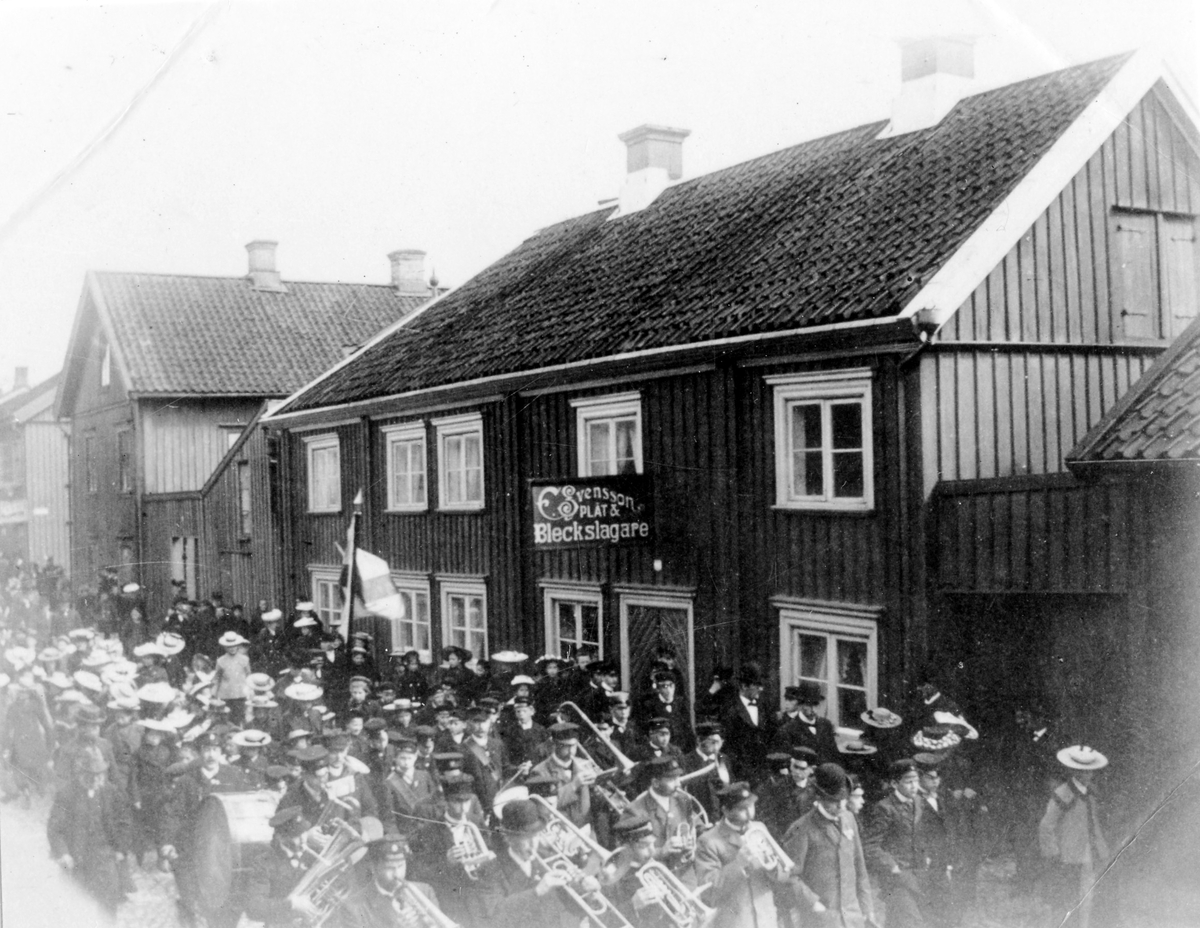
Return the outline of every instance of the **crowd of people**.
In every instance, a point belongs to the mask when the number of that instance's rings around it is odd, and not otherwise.
[[[112,914],[131,890],[137,867],[172,872],[185,921],[244,916],[267,925],[656,926],[731,928],[780,926],[954,926],[970,913],[985,847],[987,801],[972,778],[971,754],[980,734],[947,695],[926,683],[902,715],[881,706],[862,711],[859,725],[836,730],[821,712],[826,692],[814,680],[783,687],[777,708],[761,701],[769,679],[753,662],[717,670],[691,704],[687,678],[670,648],[658,648],[648,678],[620,684],[620,668],[585,646],[568,655],[500,651],[483,660],[458,647],[445,647],[436,666],[414,650],[376,666],[370,634],[341,635],[323,626],[310,602],[284,613],[262,602],[249,612],[214,595],[201,604],[179,597],[165,616],[150,618],[139,587],[105,574],[97,595],[63,610],[37,570],[8,570],[0,629],[0,695],[5,801],[30,804],[34,795],[53,794],[46,826],[51,855]],[[1047,879],[1055,925],[1070,911],[1085,925],[1090,884],[1107,856],[1092,776],[1107,760],[1088,746],[1045,746],[1047,789],[1016,829],[1013,847]],[[257,814],[270,832],[221,914],[211,911],[204,813],[216,800],[229,815]],[[229,797],[258,797],[246,814]]]

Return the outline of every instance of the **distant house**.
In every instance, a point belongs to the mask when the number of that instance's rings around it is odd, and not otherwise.
[[[275,531],[268,484],[272,460],[262,436],[246,431],[272,399],[280,399],[383,328],[413,311],[430,296],[420,251],[393,252],[391,286],[283,281],[275,267],[275,242],[256,241],[248,245],[250,273],[240,278],[93,272],[86,275],[58,395],[58,414],[72,422],[71,477],[71,542],[77,587],[89,584],[100,567],[116,566],[123,580],[137,580],[147,588],[151,610],[165,610],[174,591],[199,598],[220,589],[227,603],[277,599]]]
[[[69,424],[55,415],[54,406],[59,373],[30,388],[24,382],[24,369],[18,368],[18,381],[11,396],[0,399],[0,550],[10,559],[20,558],[43,565],[49,556],[68,572],[70,567],[68,481]]]
[[[1200,135],[1195,114],[1170,74],[1140,55],[1112,57],[983,92],[972,92],[970,44],[939,38],[905,46],[901,90],[892,118],[816,139],[693,179],[682,179],[683,130],[647,125],[624,135],[629,175],[619,201],[541,230],[460,288],[432,302],[299,391],[264,421],[279,438],[283,577],[288,595],[324,595],[336,607],[339,543],[355,492],[366,489],[361,542],[389,562],[410,609],[386,630],[393,650],[461,645],[479,653],[513,646],[533,655],[591,644],[620,663],[626,687],[643,688],[655,644],[673,647],[693,697],[719,665],[760,661],[778,689],[805,678],[825,685],[827,715],[844,726],[878,703],[907,711],[915,687],[926,679],[948,688],[989,731],[1002,731],[1018,702],[1040,703],[1062,723],[1062,737],[1109,737],[1119,758],[1138,750],[1126,727],[1141,625],[1131,535],[1085,532],[1087,526],[1141,519],[1131,500],[1099,502],[1067,470],[1066,457],[1197,314],[1196,216],[1200,213]],[[1084,629],[1091,648],[1072,647]]]

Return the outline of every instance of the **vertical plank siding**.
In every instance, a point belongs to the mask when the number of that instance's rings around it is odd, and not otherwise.
[[[225,401],[165,400],[143,400],[145,492],[152,493],[197,491],[202,487],[228,451],[227,432],[220,426],[245,425],[257,411],[257,402]]]
[[[70,575],[71,563],[69,500],[69,466],[70,444],[68,422],[52,419],[52,412],[30,420],[24,425],[26,494],[29,508],[28,537],[28,555],[34,562],[43,563],[49,555]]]

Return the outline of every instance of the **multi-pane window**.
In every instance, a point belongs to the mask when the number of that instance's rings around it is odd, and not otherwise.
[[[477,657],[487,653],[486,591],[482,583],[456,582],[444,582],[441,586],[443,647],[454,645],[465,648]]]
[[[820,685],[826,697],[821,711],[836,725],[854,726],[864,711],[875,706],[877,641],[876,625],[873,619],[859,616],[822,613],[818,610],[784,608],[781,612],[782,655],[781,681],[784,686],[810,681]]]
[[[393,654],[400,654],[414,649],[420,653],[422,661],[429,662],[432,656],[432,645],[429,584],[427,580],[406,578],[393,575],[393,581],[404,605],[404,618],[392,620],[391,635],[391,650]]]
[[[417,423],[384,428],[387,445],[388,509],[394,511],[421,511],[427,509],[426,442],[425,429],[423,423]]]
[[[124,493],[133,493],[134,485],[132,447],[132,431],[127,429],[118,432],[117,437],[119,480],[120,491]]]
[[[601,610],[602,600],[599,592],[547,589],[545,595],[547,652],[557,654],[572,662],[578,649],[585,645],[593,647],[603,658],[603,643]]]
[[[84,478],[86,490],[93,493],[98,491],[98,481],[96,461],[96,440],[94,435],[85,435],[83,442],[83,460]]]
[[[341,507],[340,450],[337,436],[325,435],[305,439],[308,469],[308,512],[338,512]]]
[[[241,536],[250,537],[253,531],[252,512],[252,497],[251,466],[248,461],[241,461],[237,463],[237,483],[239,506],[239,528]]]
[[[439,465],[439,509],[471,510],[484,508],[483,439],[482,416],[476,413],[434,420],[438,443]]]
[[[776,506],[791,508],[866,510],[873,507],[873,456],[871,426],[871,386],[869,372],[860,370],[806,375],[794,375],[768,378],[775,391]]]
[[[1120,211],[1114,214],[1117,266],[1115,283],[1116,331],[1119,336],[1136,339],[1169,339],[1179,334],[1197,315],[1198,291],[1196,241],[1193,217],[1149,212]]]
[[[641,473],[643,469],[641,433],[641,403],[639,394],[631,393],[571,401],[576,413],[579,475],[586,477]]]
[[[339,568],[314,568],[311,573],[312,579],[312,601],[315,607],[317,617],[326,629],[339,627],[343,604],[343,600]]]

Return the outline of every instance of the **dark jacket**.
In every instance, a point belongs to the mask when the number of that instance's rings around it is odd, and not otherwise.
[[[74,860],[73,877],[108,910],[114,910],[123,898],[116,854],[126,852],[130,847],[130,827],[125,804],[113,786],[105,784],[89,796],[87,791],[74,783],[59,792],[50,811],[47,832],[52,855],[57,858],[69,853]]]
[[[741,698],[737,697],[730,702],[721,721],[725,734],[725,749],[738,763],[743,775],[748,777],[752,785],[762,779],[766,772],[766,756],[773,738],[773,723],[767,706],[760,700],[758,707],[758,725],[754,724]]]
[[[264,928],[285,928],[301,922],[301,918],[292,909],[287,898],[307,870],[300,859],[294,861],[281,849],[273,845],[257,856],[252,864],[247,881],[245,905],[247,914],[252,920],[264,922]]]
[[[497,852],[497,858],[482,868],[476,894],[470,903],[475,924],[501,928],[579,928],[581,913],[560,889],[541,897],[536,896],[536,888],[540,880],[536,864],[532,876],[527,877],[506,848],[502,846]]]
[[[901,871],[927,870],[928,862],[919,831],[923,812],[919,801],[903,802],[894,792],[869,808],[864,824],[863,841],[866,859],[872,870],[883,874],[890,873],[893,867],[899,867]]]
[[[873,918],[871,893],[863,847],[855,819],[849,811],[841,810],[836,824],[815,808],[791,825],[782,843],[783,848],[795,865],[794,873],[801,881],[801,893],[807,905],[802,907],[811,912],[813,904],[819,901],[838,922],[826,917],[827,921],[850,928],[864,928],[867,918]],[[801,924],[807,923],[802,917]]]
[[[792,748],[801,746],[810,748],[817,754],[818,762],[826,762],[841,763],[833,726],[828,719],[818,715],[811,724],[798,716],[794,718],[787,718],[779,725],[774,740],[774,746],[778,751],[787,752]]]

